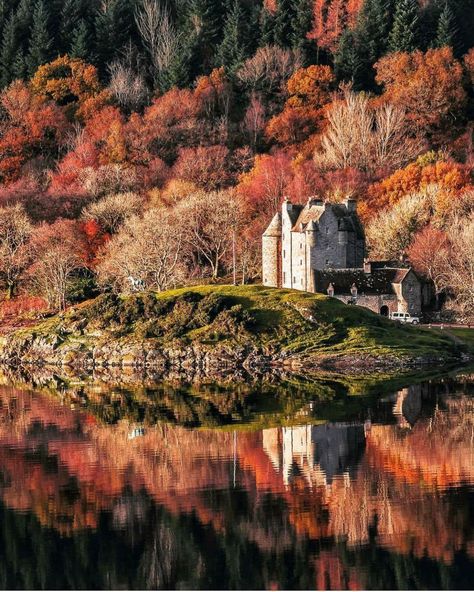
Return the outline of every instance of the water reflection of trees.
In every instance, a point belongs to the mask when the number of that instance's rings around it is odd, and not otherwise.
[[[474,552],[473,514],[474,454],[473,444],[474,406],[472,398],[443,384],[407,388],[386,399],[379,414],[393,413],[389,424],[378,423],[373,411],[371,421],[272,428],[253,432],[199,431],[166,424],[151,426],[140,437],[128,439],[133,422],[121,419],[113,426],[102,424],[90,413],[61,404],[56,397],[5,387],[0,390],[0,495],[2,502],[0,582],[6,587],[57,587],[106,587],[157,588],[183,586],[207,588],[224,583],[229,587],[352,588],[357,587],[457,587],[460,568],[472,576]]]

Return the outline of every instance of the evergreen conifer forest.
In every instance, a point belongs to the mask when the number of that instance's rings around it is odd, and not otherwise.
[[[261,235],[286,196],[300,204],[315,194],[334,203],[352,196],[365,228],[370,258],[406,262],[431,283],[449,318],[471,320],[474,313],[474,178],[474,0],[162,0],[0,0],[0,286],[4,295],[0,306],[4,320],[42,310],[57,310],[109,290],[128,292],[134,287],[158,290],[213,281],[259,282],[261,271]]]

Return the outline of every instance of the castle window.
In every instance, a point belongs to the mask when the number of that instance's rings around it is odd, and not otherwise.
[[[329,229],[330,228],[326,227],[326,234],[329,234]]]
[[[304,265],[303,264],[303,260],[301,258],[300,260],[300,266]]]
[[[326,259],[325,264],[328,265],[329,265],[329,259]]]
[[[286,258],[286,250],[283,250],[283,257]]]
[[[285,284],[286,282],[286,272],[284,272],[283,275],[283,280]]]
[[[296,284],[296,277],[293,277],[293,283]]]
[[[303,248],[303,244],[301,242],[300,244],[300,250],[304,249]]]
[[[301,278],[301,286],[303,286],[303,278]]]

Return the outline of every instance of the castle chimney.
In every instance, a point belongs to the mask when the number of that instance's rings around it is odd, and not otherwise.
[[[322,198],[316,196],[312,196],[308,198],[308,205],[309,207],[313,206],[322,207],[324,204]]]
[[[293,205],[287,196],[286,197],[285,195],[282,206],[284,212],[285,208],[288,212],[292,211],[293,207]]]
[[[350,212],[351,213],[356,212],[357,206],[357,201],[351,198],[348,198],[344,200],[344,203],[349,213]]]
[[[372,264],[370,260],[368,259],[364,259],[364,273],[367,274],[371,274],[372,272]]]

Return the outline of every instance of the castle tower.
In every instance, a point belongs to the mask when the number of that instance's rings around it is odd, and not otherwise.
[[[281,242],[282,228],[281,213],[277,213],[272,220],[262,237],[262,263],[263,285],[271,287],[281,287]]]

